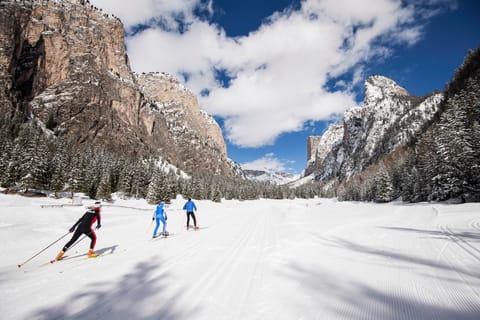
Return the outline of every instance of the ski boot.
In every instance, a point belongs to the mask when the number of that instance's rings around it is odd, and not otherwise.
[[[60,251],[57,255],[55,259],[55,260],[59,261],[57,260],[61,260],[63,259],[64,251],[62,251],[64,250]]]
[[[98,257],[98,254],[93,251],[93,249],[89,249],[88,253],[88,257],[91,258]]]

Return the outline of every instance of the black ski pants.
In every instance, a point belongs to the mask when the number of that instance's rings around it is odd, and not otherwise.
[[[190,215],[193,219],[194,224],[195,228],[197,226],[196,219],[194,212],[187,212],[187,227],[189,227],[190,217]]]
[[[71,245],[75,243],[82,234],[84,234],[90,238],[91,239],[90,248],[90,249],[94,249],[96,241],[96,235],[92,228],[90,227],[85,227],[81,228],[80,225],[75,231],[70,241],[63,247],[63,251],[66,252]]]

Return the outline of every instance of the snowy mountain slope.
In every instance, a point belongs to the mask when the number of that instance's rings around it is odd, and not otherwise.
[[[399,203],[379,204],[335,201],[326,199],[292,200],[224,201],[220,203],[197,201],[200,230],[187,232],[183,228],[185,221],[181,199],[174,200],[168,207],[168,230],[174,234],[171,238],[151,240],[153,207],[140,200],[116,201],[103,207],[102,227],[98,232],[97,252],[108,254],[98,259],[84,259],[89,244],[83,240],[67,254],[75,258],[50,265],[46,262],[56,254],[65,241],[58,242],[20,269],[16,266],[65,233],[85,209],[71,206],[41,208],[40,205],[63,205],[67,200],[39,199],[0,194],[0,291],[0,312],[4,319],[194,319],[430,319],[477,319],[480,312],[480,275],[478,269],[480,245],[477,236],[480,230],[479,203],[451,206],[435,204],[403,205]]]
[[[479,105],[480,89],[480,48],[468,52],[463,63],[456,71],[442,93],[434,93],[427,97],[413,97],[391,80],[380,76],[369,77],[365,84],[366,92],[363,104],[347,111],[338,127],[331,126],[322,137],[309,137],[307,144],[309,160],[304,175],[314,174],[322,195],[337,197],[342,200],[361,200],[386,202],[398,199],[405,201],[479,201],[480,197],[480,137],[480,110]],[[326,139],[330,135],[336,139]]]
[[[307,167],[314,171],[317,180],[326,180],[336,177],[341,180],[351,177],[377,161],[381,157],[393,151],[399,146],[408,144],[423,130],[426,124],[430,122],[438,111],[440,104],[443,100],[443,94],[435,94],[425,98],[419,98],[410,96],[407,91],[392,80],[382,76],[370,76],[365,83],[365,98],[361,106],[354,107],[345,112],[341,123],[330,126],[326,132],[319,138]]]
[[[281,172],[276,172],[264,170],[250,170],[244,169],[243,171],[246,179],[254,181],[265,182],[269,182],[273,184],[280,185],[286,184],[296,180],[300,177],[300,176]]]

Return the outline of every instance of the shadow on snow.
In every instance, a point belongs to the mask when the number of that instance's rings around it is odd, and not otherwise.
[[[42,309],[34,313],[31,318],[42,320],[65,319],[77,320],[92,319],[109,319],[122,320],[141,319],[145,320],[162,319],[179,319],[188,318],[186,311],[194,313],[198,310],[187,309],[183,312],[176,309],[174,303],[167,304],[167,301],[175,301],[179,295],[174,293],[170,287],[167,291],[168,274],[164,272],[159,274],[163,264],[152,261],[138,263],[131,272],[127,273],[115,283],[114,281],[93,283],[79,288],[77,293],[55,306]],[[108,247],[105,251],[112,249]],[[166,296],[161,295],[163,291]],[[107,273],[108,270],[101,270]]]
[[[448,264],[442,262],[438,260],[432,260],[422,257],[395,252],[393,249],[382,249],[366,246],[342,239],[337,238],[335,239],[327,240],[335,246],[353,251],[357,253],[362,253],[388,259],[388,260],[392,259],[400,263],[410,264],[424,266],[449,272],[452,271],[452,267]],[[475,278],[480,279],[480,272],[474,272],[458,266],[454,270],[461,274]]]
[[[323,298],[315,299],[319,310],[329,310],[334,314],[333,319],[375,319],[392,320],[425,319],[448,320],[454,319],[459,320],[477,320],[480,313],[480,301],[463,300],[461,306],[456,305],[461,311],[451,306],[431,303],[431,297],[417,297],[408,294],[405,290],[401,291],[392,287],[382,290],[358,281],[349,280],[345,276],[328,272],[323,272],[317,268],[309,268],[299,263],[291,263],[288,277],[294,277],[303,286],[302,291],[310,291],[311,296],[319,295]],[[316,318],[326,319],[324,312],[319,311]]]
[[[447,231],[437,230],[429,230],[413,228],[397,227],[378,227],[384,229],[388,229],[388,230],[408,232],[423,234],[432,236],[437,237],[442,239],[446,239],[450,237],[453,237],[466,240],[480,240],[480,232],[454,232],[447,228]]]

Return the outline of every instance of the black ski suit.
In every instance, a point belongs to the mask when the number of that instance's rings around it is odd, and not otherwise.
[[[94,209],[90,209],[70,228],[70,232],[75,231],[70,241],[63,247],[63,251],[66,252],[70,246],[76,242],[81,235],[81,234],[85,234],[87,236],[91,239],[90,249],[94,249],[96,242],[96,235],[92,227],[93,223],[97,222],[97,229],[101,227],[100,207]]]

